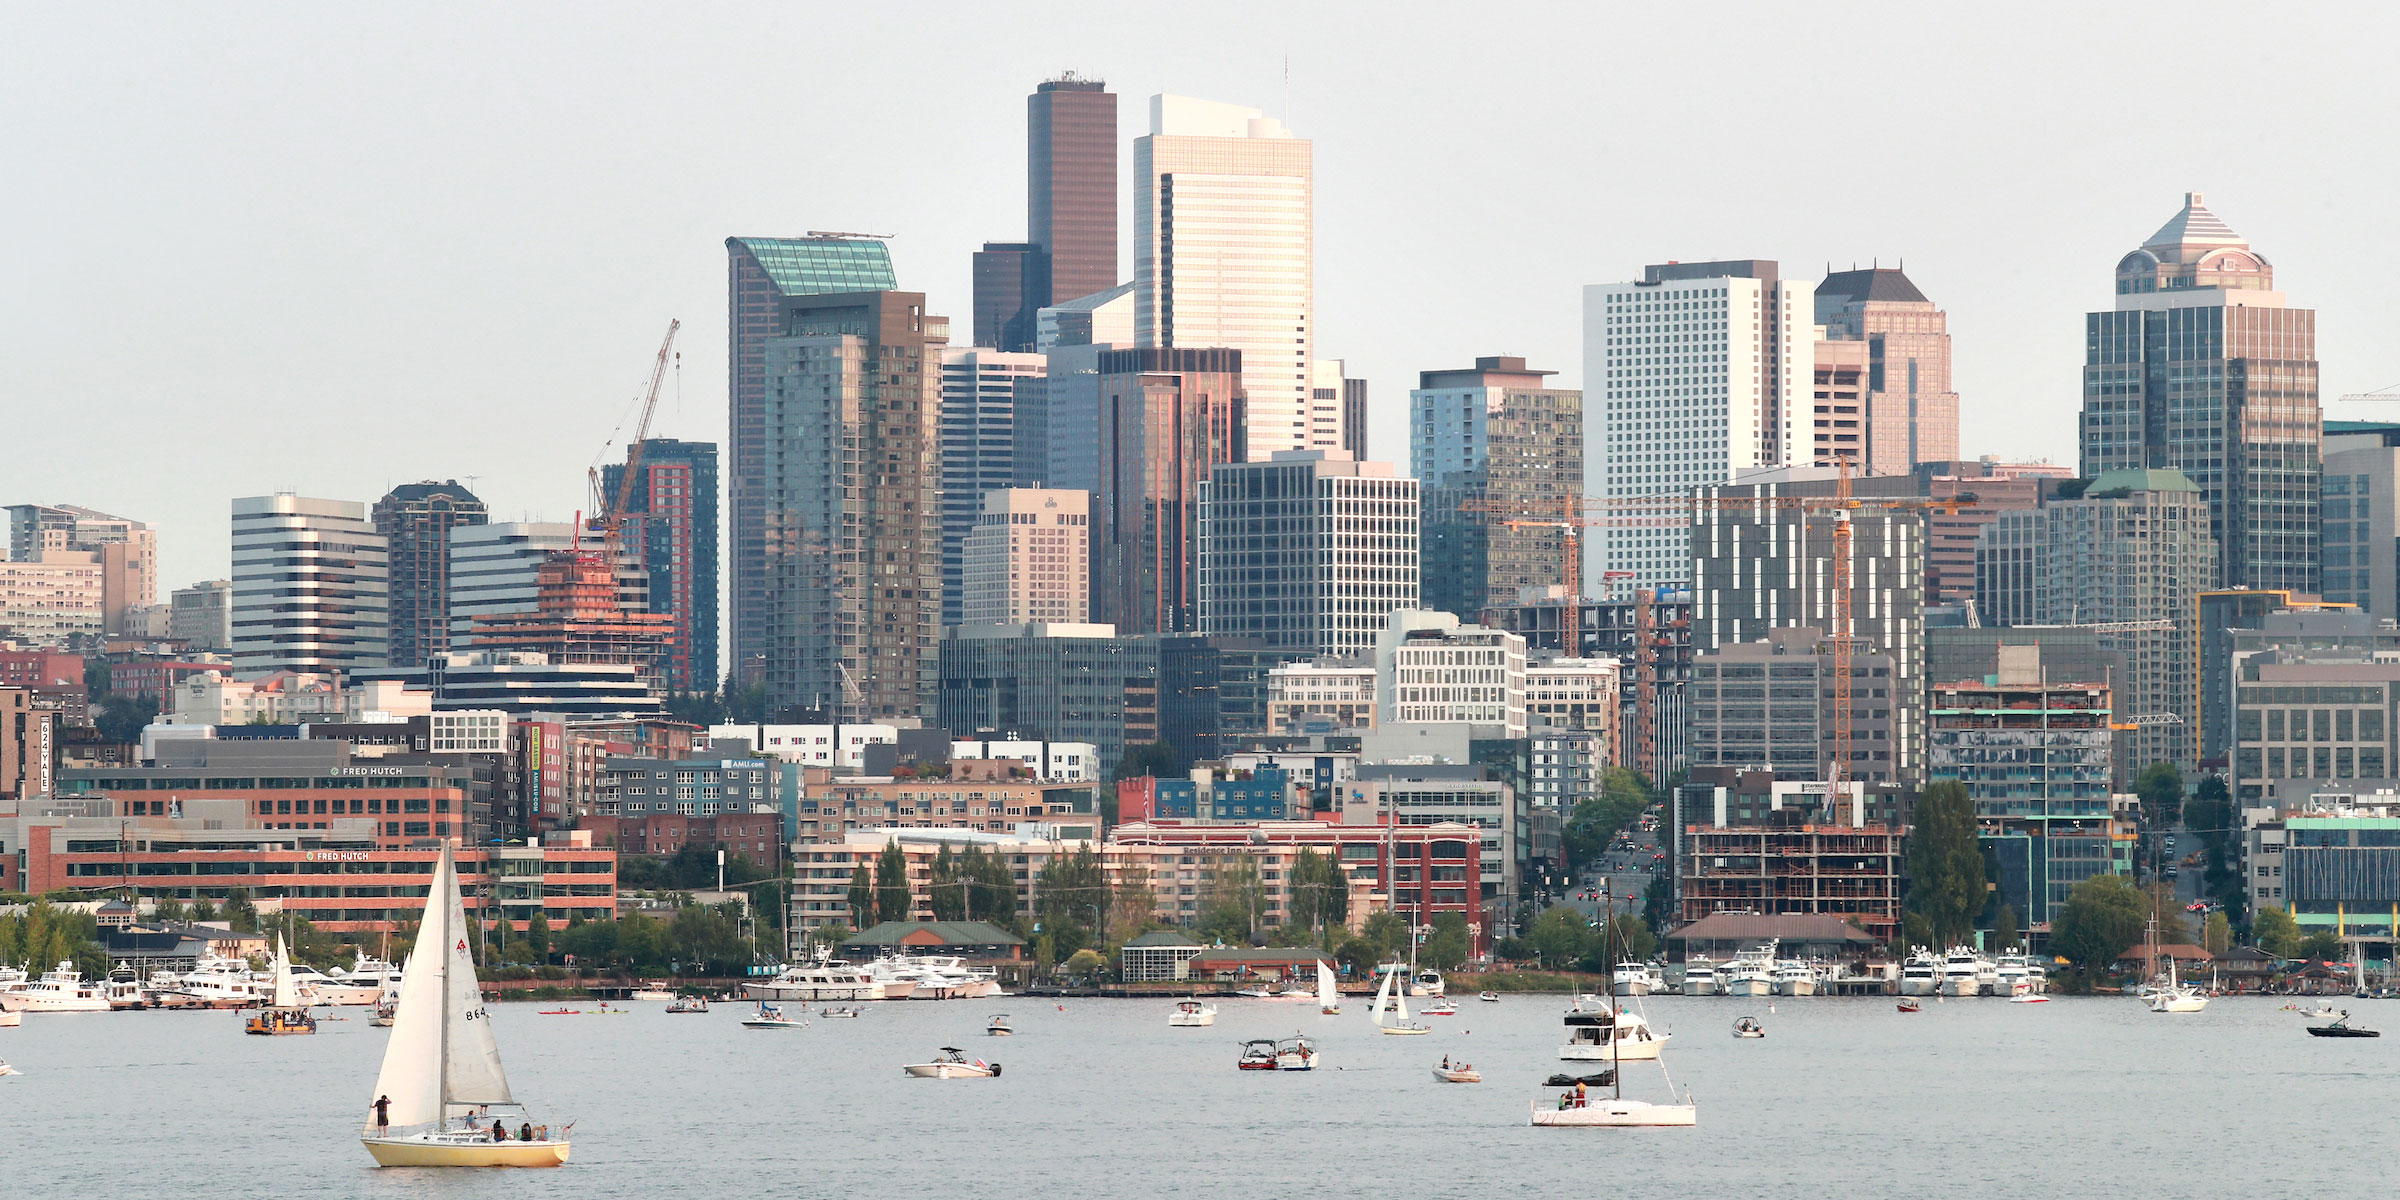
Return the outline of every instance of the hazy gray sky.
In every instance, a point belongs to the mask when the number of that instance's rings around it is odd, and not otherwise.
[[[1399,407],[1417,372],[1508,352],[1581,380],[1580,289],[1667,259],[1776,257],[1794,274],[1895,259],[1951,314],[1965,451],[2072,461],[2083,312],[2108,305],[2112,263],[2172,215],[2191,188],[2268,257],[2295,304],[2317,308],[2326,395],[2400,384],[2390,7],[2159,5],[2095,15],[2084,6],[1091,4],[1064,5],[0,6],[0,502],[77,502],[160,525],[165,588],[227,573],[227,499],[281,489],[370,502],[396,482],[470,476],[499,519],[564,519],[582,505],[584,472],[625,416],[669,317],[685,321],[680,376],[669,384],[656,433],[721,441],[724,423],[724,237],[830,229],[890,233],[900,280],[969,331],[969,252],[1024,233],[1024,93],[1068,67],[1111,83],[1128,142],[1160,90],[1280,110],[1316,147],[1318,344],[1373,382],[1376,456],[1406,461]]]

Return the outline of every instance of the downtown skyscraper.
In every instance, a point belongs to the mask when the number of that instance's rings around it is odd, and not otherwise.
[[[2223,587],[2317,593],[2319,580],[2322,411],[2319,400],[2313,310],[2288,307],[2284,293],[2274,290],[2273,265],[2209,209],[2196,191],[2170,221],[2116,264],[2114,311],[2087,314],[2080,466],[2085,477],[2112,471],[2177,470],[2197,486],[2208,504]]]
[[[1117,199],[1117,98],[1102,81],[1081,79],[1072,73],[1041,83],[1027,99],[1028,231],[1025,242],[988,242],[973,258],[973,344],[1013,352],[1035,350],[1039,310],[1105,292],[1119,285]]]
[[[1240,351],[1247,408],[1248,457],[1262,462],[1282,450],[1343,449],[1340,398],[1318,402],[1313,377],[1313,146],[1255,108],[1161,94],[1150,100],[1150,134],[1135,140],[1135,285],[1137,346],[1182,349],[1226,348]]]
[[[488,522],[488,507],[468,489],[451,480],[400,485],[376,502],[372,509],[372,521],[387,543],[390,638],[389,662],[396,667],[417,668],[449,649],[449,550],[452,529]]]
[[[715,443],[653,437],[643,441],[638,476],[627,486],[625,463],[603,467],[603,495],[616,498],[623,489],[622,551],[648,576],[648,612],[675,617],[674,637],[665,671],[667,687],[680,691],[706,691],[718,685],[720,579],[718,448]]]
[[[1818,466],[1833,466],[1837,457],[1850,458],[1855,474],[1905,475],[1918,463],[1957,460],[1959,399],[1951,387],[1951,343],[1944,313],[1898,268],[1870,268],[1830,273],[1815,289],[1815,321],[1825,332],[1818,345],[1817,399],[1810,459]],[[1857,366],[1856,393],[1846,414],[1828,397],[1828,352],[1852,351]]]
[[[1475,620],[1485,608],[1521,603],[1521,589],[1555,588],[1566,583],[1565,553],[1572,540],[1564,525],[1521,523],[1535,517],[1559,518],[1580,513],[1584,471],[1583,393],[1547,386],[1552,371],[1529,368],[1522,357],[1478,357],[1473,368],[1423,371],[1410,397],[1411,471],[1425,490],[1423,607]]]

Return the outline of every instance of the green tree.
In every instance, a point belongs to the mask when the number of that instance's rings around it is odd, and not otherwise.
[[[1347,874],[1338,858],[1331,855],[1320,855],[1312,848],[1302,847],[1289,869],[1290,922],[1319,932],[1346,926],[1348,912],[1348,885]]]
[[[1075,948],[1089,939],[1083,931],[1103,918],[1110,899],[1108,883],[1096,853],[1087,844],[1070,855],[1052,857],[1036,875],[1034,894],[1035,912],[1046,931],[1077,924],[1079,940],[1074,946],[1060,945],[1058,953],[1071,956]]]
[[[537,964],[544,964],[548,962],[552,939],[552,930],[545,911],[537,909],[529,921],[525,941],[525,948]]]
[[[2000,950],[2018,949],[2022,942],[2018,916],[2013,906],[2004,904],[2000,906],[1991,935],[1991,945]]]
[[[144,728],[158,716],[160,709],[156,700],[115,693],[100,703],[93,722],[103,739],[112,743],[126,744],[139,742]]]
[[[1467,920],[1462,913],[1451,911],[1438,914],[1432,924],[1433,931],[1418,948],[1419,961],[1441,971],[1453,971],[1472,957],[1472,942]]]
[[[1602,859],[1615,836],[1632,825],[1656,798],[1649,781],[1637,771],[1623,767],[1610,767],[1603,770],[1599,794],[1582,799],[1570,814],[1562,832],[1570,873]]]
[[[2260,910],[2253,920],[2253,934],[2256,946],[2267,953],[2281,959],[2299,958],[2302,952],[2303,935],[2295,919],[2288,910],[2279,906],[2270,906]]]
[[[1653,875],[1645,889],[1644,894],[1643,918],[1655,937],[1663,934],[1673,918],[1673,903],[1672,890],[1665,875]]]
[[[2223,955],[2230,950],[2232,943],[2232,933],[2230,921],[2222,911],[2208,913],[2203,928],[2203,947],[2213,955]]]
[[[855,864],[848,887],[847,906],[851,911],[853,921],[861,927],[874,924],[875,908],[875,892],[866,865],[862,862]]]
[[[228,890],[222,910],[222,919],[226,920],[233,932],[259,932],[259,914],[246,888],[237,886]]]
[[[1063,970],[1069,977],[1088,979],[1098,977],[1104,973],[1107,961],[1099,952],[1090,948],[1080,948],[1069,955],[1063,964]]]
[[[1907,910],[1922,917],[1935,945],[1959,944],[1969,939],[1988,895],[1984,856],[1979,846],[1972,802],[1963,783],[1942,780],[1927,787],[1914,809],[1914,823],[1907,840],[1908,885]]]
[[[688,972],[706,968],[709,973],[727,973],[747,964],[747,946],[740,934],[738,921],[732,914],[733,906],[689,905],[679,910],[667,930],[668,953]]]
[[[888,840],[877,862],[874,885],[874,903],[875,919],[879,922],[908,921],[912,908],[906,858],[896,839]]]
[[[1537,919],[1525,939],[1539,966],[1549,969],[1564,969],[1584,958],[1592,939],[1592,932],[1588,919],[1579,910],[1567,905],[1556,905],[1543,912]]]
[[[1119,780],[1141,777],[1160,777],[1173,775],[1184,769],[1179,756],[1169,743],[1161,741],[1129,747],[1117,765],[1113,778]]]
[[[2093,875],[2072,887],[2067,900],[2054,917],[2051,949],[2071,963],[2086,985],[2143,937],[2151,911],[2150,901],[2122,875]]]
[[[1367,963],[1369,967],[1388,960],[1400,953],[1407,944],[1409,936],[1408,924],[1396,913],[1384,908],[1371,913],[1362,921],[1359,937],[1373,953],[1373,961]]]
[[[763,681],[748,685],[741,685],[735,676],[728,674],[719,691],[730,722],[738,724],[756,724],[764,721],[766,716],[766,688]]]
[[[2141,800],[2144,823],[2153,831],[2172,829],[2179,823],[2184,795],[2184,782],[2179,769],[2173,763],[2157,762],[2143,768],[2134,779],[2134,790]]]
[[[1137,861],[1129,861],[1120,867],[1116,886],[1110,901],[1110,928],[1119,945],[1157,926],[1157,898],[1152,883],[1150,867]]]
[[[628,914],[616,922],[616,957],[620,965],[639,971],[653,971],[663,969],[669,961],[670,949],[667,926],[639,911]]]
[[[957,879],[956,864],[949,843],[945,841],[939,847],[936,858],[929,869],[928,886],[930,905],[935,921],[955,921],[965,919],[966,905],[964,892]]]
[[[1629,912],[1617,914],[1610,919],[1609,926],[1615,954],[1619,959],[1646,961],[1657,952],[1658,944],[1648,925],[1639,915]],[[1606,968],[1613,970],[1615,964],[1609,963]]]
[[[1209,874],[1201,911],[1200,932],[1235,945],[1249,945],[1257,932],[1265,899],[1265,890],[1260,879],[1256,859],[1246,854],[1224,855]]]
[[[2300,943],[2298,957],[2314,960],[2337,961],[2345,959],[2346,947],[2337,934],[2330,930],[2319,930],[2307,933]]]
[[[966,899],[965,910],[967,919],[1007,925],[1015,920],[1018,910],[1018,884],[1009,866],[998,854],[988,855],[971,843],[957,864],[956,872]]]

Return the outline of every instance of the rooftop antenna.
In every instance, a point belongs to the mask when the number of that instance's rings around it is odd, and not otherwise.
[[[1287,52],[1283,59],[1284,123],[1288,128],[1291,124],[1289,56]]]

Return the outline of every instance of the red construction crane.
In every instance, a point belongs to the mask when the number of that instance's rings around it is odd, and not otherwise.
[[[613,574],[619,557],[627,499],[638,480],[648,434],[663,381],[672,358],[672,347],[680,326],[680,319],[672,319],[657,353],[647,385],[633,436],[628,445],[625,468],[613,493],[603,496],[600,467],[596,464],[590,468],[588,477],[594,504],[603,525],[602,561]],[[581,528],[576,533],[577,545],[581,542]]]

